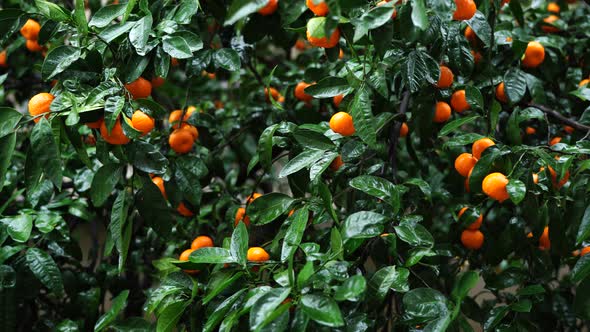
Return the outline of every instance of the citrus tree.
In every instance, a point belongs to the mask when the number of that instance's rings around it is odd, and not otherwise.
[[[174,331],[311,331],[474,330],[547,331],[587,329],[590,314],[590,214],[590,6],[582,1],[504,0],[408,0],[390,1],[340,0],[217,0],[28,1],[4,0],[0,14],[0,322],[3,331]]]

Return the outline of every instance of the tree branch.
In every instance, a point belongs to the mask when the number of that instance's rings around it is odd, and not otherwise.
[[[403,119],[400,121],[396,121],[393,129],[390,134],[390,140],[389,155],[390,161],[392,168],[392,176],[394,183],[396,182],[397,166],[397,147],[399,140],[400,131],[402,124]],[[409,102],[410,92],[406,90],[403,94],[402,101],[401,101],[399,114],[406,116],[405,115]]]
[[[532,103],[528,103],[527,106],[535,108],[541,111],[560,122],[570,126],[578,130],[586,131],[590,131],[590,126],[582,124],[574,120],[568,118],[564,116],[558,112],[543,105]]]

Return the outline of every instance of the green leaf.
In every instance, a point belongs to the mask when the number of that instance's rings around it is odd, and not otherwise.
[[[75,4],[76,6],[74,12],[74,20],[78,28],[78,32],[82,35],[86,35],[88,31],[88,24],[87,19],[85,13],[85,1],[83,0],[76,0]]]
[[[203,332],[209,332],[213,331],[218,324],[225,318],[229,311],[235,304],[243,302],[243,294],[248,290],[245,288],[238,291],[232,295],[227,298],[216,307],[208,317],[203,327]]]
[[[257,154],[258,152],[260,162],[265,171],[269,171],[272,165],[272,141],[274,134],[279,127],[279,124],[275,124],[266,128],[262,133],[259,139],[259,142],[257,148]]]
[[[186,199],[194,206],[199,206],[201,201],[202,191],[201,186],[199,182],[200,177],[198,173],[193,170],[187,168],[182,165],[177,161],[174,177],[179,188]]]
[[[507,185],[507,190],[513,203],[517,205],[525,198],[526,192],[526,188],[525,184],[521,181],[517,179],[510,179],[509,183]]]
[[[396,191],[396,186],[392,183],[386,179],[374,176],[368,175],[362,175],[350,180],[349,185],[354,188],[362,191],[369,195],[376,197],[380,199],[393,206],[394,206],[400,203],[392,201],[397,198],[394,194]]]
[[[104,314],[99,318],[94,327],[94,331],[97,332],[101,331],[109,326],[117,317],[121,311],[125,308],[128,295],[129,295],[129,290],[125,290],[121,292],[116,297],[112,299],[111,303],[111,307],[108,312]]]
[[[57,47],[50,50],[47,54],[44,61],[41,69],[41,73],[44,80],[48,80],[63,72],[67,68],[81,57],[81,49],[73,46],[62,45]]]
[[[270,322],[269,317],[274,310],[280,305],[282,301],[286,299],[290,292],[291,288],[272,288],[272,289],[264,293],[252,306],[250,310],[249,324],[251,330],[255,330],[264,326]]]
[[[426,14],[426,8],[424,0],[415,0],[411,2],[412,8],[411,18],[414,25],[415,26],[422,30],[427,30],[429,23],[428,18]]]
[[[250,217],[252,223],[256,225],[263,225],[271,222],[281,215],[289,211],[290,207],[295,200],[289,196],[281,193],[269,193],[253,201],[247,208],[247,213]]]
[[[459,118],[447,123],[439,132],[439,137],[441,137],[449,134],[455,131],[465,124],[470,123],[480,118],[480,116],[476,114],[473,114],[468,116]]]
[[[467,102],[473,109],[480,110],[484,109],[484,104],[483,97],[479,89],[473,86],[469,85],[465,87],[466,94],[466,98]]]
[[[137,194],[135,201],[136,206],[139,213],[146,222],[149,227],[153,228],[156,233],[161,236],[165,236],[170,233],[173,223],[172,212],[167,205],[165,200],[157,186],[146,176],[142,178],[143,187]]]
[[[42,117],[40,121],[34,126],[30,136],[31,144],[31,148],[35,158],[34,162],[42,168],[43,172],[48,178],[57,188],[61,188],[62,181],[63,165],[59,151],[59,147],[55,139],[50,123],[43,117]]]
[[[576,238],[576,245],[579,245],[578,246],[590,236],[590,205],[586,207],[586,208],[579,227]],[[0,188],[1,190],[1,185]]]
[[[520,101],[524,97],[526,90],[527,83],[526,82],[526,77],[523,71],[517,68],[510,68],[505,74],[503,79],[504,81],[504,90],[507,97],[511,103],[516,103]]]
[[[310,95],[316,98],[330,98],[341,94],[345,95],[351,92],[352,88],[346,79],[338,77],[329,76],[322,79],[315,84],[308,86],[304,91],[305,93]]]
[[[293,136],[295,139],[302,147],[320,150],[328,150],[332,149],[336,147],[332,141],[326,136],[313,130],[298,128],[294,133],[293,131]]]
[[[135,49],[138,55],[144,56],[147,52],[146,48],[153,23],[153,19],[151,15],[147,15],[137,21],[129,33],[129,40]],[[166,39],[164,39],[164,49],[166,49]]]
[[[532,308],[532,304],[531,300],[527,299],[522,299],[517,302],[511,304],[510,307],[511,310],[517,312],[530,312]]]
[[[166,172],[168,164],[168,159],[160,152],[159,148],[152,144],[139,140],[135,140],[127,145],[126,153],[130,162],[134,167],[147,173],[163,174]]]
[[[486,331],[490,331],[501,322],[504,317],[508,314],[510,307],[505,305],[502,305],[491,309],[485,320],[484,325],[484,330]]]
[[[394,227],[396,233],[401,240],[413,246],[417,246],[432,247],[434,243],[434,239],[430,233],[425,227],[420,224],[411,225],[407,224],[401,224]]]
[[[128,22],[109,26],[99,33],[99,37],[100,37],[104,40],[109,43],[111,42],[120,36],[124,34],[134,27],[136,22]],[[129,5],[136,0],[130,0]]]
[[[438,81],[440,71],[438,63],[428,54],[422,51],[412,51],[406,59],[405,63],[402,67],[402,77],[411,92],[417,92],[426,81],[432,84]]]
[[[227,12],[226,18],[224,24],[226,26],[233,24],[239,20],[251,14],[256,12],[262,8],[267,4],[268,0],[233,0]]]
[[[247,262],[248,238],[248,232],[245,224],[241,222],[237,225],[232,234],[230,246],[230,252],[231,256],[235,262],[243,266],[245,266]]]
[[[179,300],[167,305],[160,313],[158,318],[156,330],[158,332],[164,332],[173,331],[178,324],[178,322],[186,309],[191,303],[190,301],[183,300]]]
[[[172,57],[179,59],[187,59],[192,57],[191,49],[187,41],[183,37],[179,36],[167,36],[163,38],[163,50]]]
[[[301,169],[310,167],[310,166],[324,155],[325,151],[321,150],[304,150],[304,151],[289,161],[283,168],[279,174],[279,178],[283,178],[288,176],[301,170]]]
[[[370,296],[375,296],[380,302],[384,299],[389,289],[392,289],[399,292],[405,292],[409,290],[408,278],[409,274],[409,270],[402,268],[396,268],[396,266],[388,266],[378,270],[371,278],[369,282],[369,286]]]
[[[571,280],[574,282],[578,282],[584,280],[589,274],[590,276],[590,255],[585,255],[581,257],[580,257],[575,265],[572,270],[571,275]]]
[[[425,288],[415,288],[405,294],[402,301],[405,309],[405,313],[408,318],[422,318],[431,319],[438,318],[448,312],[447,301],[444,295],[435,289]]]
[[[12,134],[7,136],[0,137],[0,193],[4,185],[6,174],[7,170],[10,165],[15,148],[16,144],[16,131]]]
[[[491,45],[492,34],[492,30],[484,14],[477,10],[475,14],[470,20],[465,21],[469,27],[471,27],[479,39],[483,42],[486,47]]]
[[[22,114],[16,110],[12,108],[6,107],[0,107],[0,138],[12,133],[22,117]]]
[[[235,261],[230,251],[224,248],[214,247],[206,247],[195,250],[191,253],[189,257],[189,261],[195,263],[217,264],[220,263],[234,263]]]
[[[301,297],[300,301],[300,305],[303,311],[312,319],[318,323],[330,327],[338,327],[344,325],[344,321],[340,310],[336,302],[331,298],[324,295],[316,294],[306,294]]]
[[[460,275],[455,283],[451,295],[457,302],[462,301],[467,295],[470,290],[475,287],[479,279],[478,273],[473,271],[469,271]]]
[[[93,16],[89,23],[91,27],[103,28],[109,25],[112,21],[118,17],[124,15],[126,8],[126,4],[116,4],[114,5],[108,5],[99,9]]]
[[[385,216],[375,212],[369,211],[359,211],[348,216],[345,220],[342,226],[342,236],[345,241],[349,239],[360,239],[374,237],[380,235],[383,231],[384,227],[384,223],[388,220]]]
[[[355,275],[345,280],[341,285],[340,285],[335,288],[334,295],[334,299],[337,301],[342,301],[346,300],[356,302],[360,300],[362,296],[366,289],[367,285],[365,278],[361,275]]]
[[[281,254],[281,261],[284,262],[288,259],[293,256],[296,250],[301,242],[309,217],[309,213],[308,208],[305,206],[295,211],[291,218],[291,222],[285,234]]]
[[[120,178],[122,170],[120,164],[106,164],[101,167],[94,175],[90,191],[90,196],[92,201],[95,206],[102,206],[106,201],[109,196],[114,189]]]
[[[371,111],[371,94],[369,89],[365,85],[361,85],[349,107],[349,112],[352,116],[355,130],[357,135],[367,144],[371,147],[376,147],[377,143],[376,135],[375,120]]]
[[[575,296],[573,303],[573,308],[578,318],[586,320],[590,318],[590,279],[585,279],[576,287],[576,291]]]
[[[312,182],[316,181],[324,172],[338,156],[338,152],[325,152],[323,156],[313,164],[311,165],[309,175]]]
[[[197,13],[199,6],[199,2],[192,0],[181,0],[180,4],[174,16],[173,20],[180,24],[188,24],[191,22],[191,18]]]
[[[49,18],[53,20],[61,22],[68,21],[71,19],[70,15],[66,11],[66,10],[56,4],[47,1],[41,0],[35,0],[35,6],[39,9],[40,13]]]
[[[369,30],[375,29],[383,25],[389,21],[392,17],[394,10],[393,4],[390,5],[386,5],[378,6],[366,12],[357,19],[352,20],[352,24],[356,27],[354,28],[355,33],[353,38],[353,42],[357,42],[359,40],[368,33]]]
[[[26,254],[26,260],[30,270],[46,287],[59,297],[61,297],[64,293],[64,287],[61,274],[59,269],[52,257],[49,254],[42,250],[37,248],[29,248]]]
[[[128,211],[130,206],[127,191],[125,190],[120,190],[113,204],[111,211],[111,217],[109,227],[110,232],[115,244],[115,246],[120,255],[125,256],[126,259],[127,254],[124,250],[123,241],[123,236],[128,214]]]
[[[0,248],[0,264],[2,264],[8,259],[22,250],[26,248],[28,248],[24,245],[18,245],[14,246],[4,245]],[[0,280],[0,287],[2,287],[2,283]]]
[[[213,55],[213,60],[215,65],[229,71],[237,71],[240,69],[241,65],[239,54],[235,50],[228,48],[223,48],[216,51]]]
[[[19,214],[21,215],[6,217],[0,220],[4,224],[7,226],[7,231],[10,236],[14,241],[23,243],[27,241],[30,237],[31,232],[33,224],[33,220],[31,215],[25,214]]]
[[[211,274],[209,281],[206,288],[206,295],[203,299],[203,305],[205,305],[237,280],[241,279],[245,272],[240,272],[236,273],[229,271],[219,271]]]

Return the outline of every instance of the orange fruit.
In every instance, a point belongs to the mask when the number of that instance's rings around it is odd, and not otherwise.
[[[561,142],[562,138],[558,136],[557,136],[553,138],[552,138],[549,143],[550,146],[552,146]]]
[[[446,66],[442,65],[440,65],[440,72],[438,82],[436,83],[436,87],[442,89],[446,89],[450,87],[452,85],[454,78],[453,72]]]
[[[532,127],[528,126],[525,129],[526,134],[528,135],[532,135],[536,133],[536,129]]]
[[[179,260],[182,261],[188,261],[189,259],[190,254],[194,251],[196,250],[194,249],[187,249],[183,251],[179,257]],[[194,274],[199,273],[199,270],[185,270],[183,271],[190,274]]]
[[[552,181],[553,186],[558,189],[559,189],[568,182],[570,176],[570,172],[568,171],[567,170],[563,177],[558,183],[557,181],[558,175],[555,171],[550,165],[548,168],[551,175]]]
[[[106,124],[104,121],[101,125],[100,130],[101,135],[106,142],[113,145],[123,145],[129,143],[130,139],[124,134],[120,119],[117,120],[115,124],[109,133],[106,126]]]
[[[467,229],[472,230],[476,230],[480,228],[483,220],[483,215],[480,215],[476,221],[475,221],[467,227]],[[464,207],[459,211],[458,216],[459,220],[461,217],[468,208],[469,207]]]
[[[246,214],[246,209],[242,207],[241,207],[237,209],[236,214],[234,220],[234,227],[236,227],[240,221],[243,221],[246,227],[250,225],[250,219]]]
[[[306,6],[317,16],[326,16],[326,15],[329,11],[328,5],[322,0],[306,0]]]
[[[390,1],[384,0],[383,0],[378,3],[377,2],[377,6],[381,6],[386,4]],[[395,19],[397,16],[397,12],[395,8],[394,8],[393,12],[391,17],[393,18],[391,19]]]
[[[85,123],[86,126],[92,129],[99,129],[101,126],[104,120],[105,119],[101,118],[100,119],[93,122]]]
[[[153,88],[158,88],[164,84],[165,82],[165,78],[161,77],[155,77],[151,79],[151,83]]]
[[[344,57],[344,53],[342,49],[339,50],[339,54],[338,58],[340,59],[343,59]]]
[[[464,177],[467,177],[477,162],[477,159],[473,157],[473,155],[469,153],[461,153],[455,160],[454,164],[455,168],[460,175]]]
[[[181,201],[177,208],[177,212],[181,215],[185,217],[191,217],[195,214],[182,202]]]
[[[325,36],[320,38],[312,36],[309,30],[307,30],[307,39],[310,44],[317,47],[330,48],[334,47],[338,44],[340,37],[340,31],[337,27],[329,37],[329,39]],[[306,1],[310,1],[312,0],[308,0]]]
[[[288,216],[288,217],[292,216],[295,212],[295,210],[293,209],[289,211]]]
[[[497,172],[489,174],[485,177],[482,183],[482,189],[485,194],[489,197],[500,202],[506,201],[509,197],[506,187],[509,181],[507,177],[504,174]]]
[[[302,39],[298,39],[295,44],[295,48],[301,51],[305,50],[307,45],[306,44],[305,40]]]
[[[409,128],[406,122],[403,122],[400,128],[400,137],[402,137],[402,138],[407,136],[409,132]]]
[[[255,200],[263,195],[259,193],[253,193],[253,194],[248,196],[246,200],[246,204],[250,204],[251,203]]]
[[[572,127],[567,125],[566,124],[563,128],[566,133],[571,134],[576,130]]]
[[[513,40],[514,39],[510,36],[507,36],[505,39],[506,42],[512,42]]]
[[[533,173],[532,175],[533,181],[534,184],[538,184],[539,180],[539,177],[537,173]]]
[[[338,155],[331,163],[329,167],[330,167],[331,170],[335,172],[339,170],[344,164],[342,160],[342,159],[341,155]]]
[[[492,146],[496,144],[490,139],[488,138],[483,138],[478,140],[477,140],[473,143],[472,148],[472,153],[475,158],[479,160],[483,151]]]
[[[333,103],[336,108],[339,108],[340,104],[342,101],[344,97],[344,95],[340,94],[341,95],[334,96],[333,99]]]
[[[150,82],[142,77],[139,77],[138,79],[130,83],[125,85],[125,87],[129,92],[132,96],[133,99],[148,98],[151,94],[152,86]]]
[[[179,124],[181,116],[182,116],[183,112],[182,110],[175,110],[170,113],[168,121],[172,128],[176,129],[180,127],[180,124]],[[184,122],[188,121],[190,117],[196,109],[194,106],[189,106],[184,114],[183,120],[182,121]]]
[[[467,101],[466,98],[465,90],[456,90],[451,97],[451,105],[454,111],[461,113],[470,108],[470,106]]]
[[[7,54],[6,50],[4,50],[0,52],[0,67],[7,67]]]
[[[191,134],[194,140],[197,140],[199,137],[199,133],[196,127],[186,123],[184,123],[181,125],[181,129],[185,129],[189,131]]]
[[[38,94],[34,96],[29,100],[28,107],[29,114],[34,117],[43,114],[50,112],[50,106],[55,97],[52,94],[43,92]],[[40,118],[38,117],[34,119],[35,123],[39,122]],[[46,118],[50,115],[47,113]]]
[[[264,91],[265,97],[267,102],[270,102],[269,92],[270,90],[270,96],[272,96],[273,100],[278,100],[281,96],[280,92],[276,89],[272,87],[268,88],[265,88]]]
[[[161,193],[164,198],[167,199],[167,196],[165,188],[164,181],[161,177],[157,176],[156,176],[152,178],[152,182],[157,186]]]
[[[468,249],[475,250],[479,249],[482,247],[484,240],[484,236],[482,232],[478,230],[471,230],[467,229],[462,232],[461,237],[461,241],[464,247]]]
[[[26,47],[29,51],[34,52],[40,52],[44,50],[43,46],[39,45],[36,40],[27,40],[26,43]]]
[[[465,37],[472,45],[476,43],[477,41],[477,37],[475,33],[471,27],[467,26],[464,32],[464,35]]]
[[[502,82],[496,87],[495,92],[496,98],[500,101],[504,103],[508,103],[508,99],[505,93],[505,86],[504,82]]]
[[[182,128],[176,129],[170,134],[169,140],[169,144],[172,150],[173,150],[178,154],[184,154],[189,152],[192,148],[194,144],[195,138],[194,140],[193,133],[187,128]]]
[[[21,27],[20,32],[23,37],[28,40],[37,40],[41,28],[40,24],[36,21],[32,19],[28,19],[26,23]]]
[[[253,262],[264,262],[269,260],[270,256],[263,248],[259,247],[252,247],[248,249],[247,253],[247,257],[248,261]]]
[[[580,251],[580,255],[583,256],[589,253],[590,253],[590,246],[587,246],[583,248]]]
[[[477,65],[480,63],[483,57],[481,53],[478,51],[470,50],[470,52],[474,59],[474,64]]]
[[[299,100],[306,102],[310,102],[313,98],[312,96],[305,93],[304,89],[311,85],[302,81],[297,84],[294,91],[294,96]]]
[[[584,79],[579,83],[579,87],[582,87],[587,85],[590,84],[590,79]]]
[[[532,68],[538,67],[544,60],[545,56],[545,50],[542,44],[536,41],[532,41],[528,43],[528,44],[523,57],[522,62],[523,67]]]
[[[142,136],[147,134],[155,127],[155,123],[154,119],[143,112],[137,109],[133,114],[131,119],[132,127],[141,132],[142,132]]]
[[[277,10],[278,6],[278,0],[268,0],[267,4],[262,8],[258,11],[258,13],[264,16],[270,15],[274,13]]]
[[[445,102],[440,102],[440,101],[436,103],[434,116],[433,121],[437,123],[442,123],[447,121],[451,116],[451,109],[449,105]]]
[[[329,122],[330,127],[334,132],[344,136],[350,136],[354,134],[355,130],[352,116],[345,112],[338,112],[332,116]]]
[[[547,6],[547,10],[552,13],[556,13],[556,14],[560,12],[560,7],[557,3],[553,2],[550,2]]]
[[[215,100],[214,103],[215,108],[218,109],[222,109],[224,108],[224,104],[223,102],[219,100]]]
[[[551,33],[559,32],[561,30],[560,29],[552,25],[555,22],[559,20],[559,17],[555,15],[551,15],[543,19],[543,24],[541,28],[544,32]]]
[[[544,229],[542,234],[539,239],[539,248],[542,250],[546,250],[550,249],[551,245],[549,235],[549,229],[547,225]]]
[[[192,241],[191,245],[191,249],[198,249],[206,247],[212,247],[214,246],[213,241],[209,236],[198,236]]]
[[[179,65],[179,62],[177,58],[173,57],[171,57],[170,64],[174,67]]]
[[[469,194],[470,190],[469,184],[471,173],[472,175],[473,167],[469,172],[466,178],[465,177],[464,186],[466,190],[466,192],[468,192]]]
[[[453,14],[453,19],[456,20],[468,20],[472,18],[475,14],[477,9],[475,2],[472,0],[455,0],[456,9],[454,13]]]

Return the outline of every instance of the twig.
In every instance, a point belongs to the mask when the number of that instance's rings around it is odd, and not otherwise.
[[[558,112],[543,105],[532,103],[528,103],[527,106],[532,107],[538,109],[555,119],[576,129],[584,131],[590,131],[590,126],[582,124],[574,120],[569,119]]]
[[[397,165],[397,147],[399,140],[399,136],[402,122],[397,120],[392,131],[391,130],[390,139],[389,156],[392,169],[392,176],[394,183],[396,183]],[[410,93],[407,89],[403,94],[402,101],[401,100],[400,110],[399,114],[404,115],[406,113],[409,101]]]

